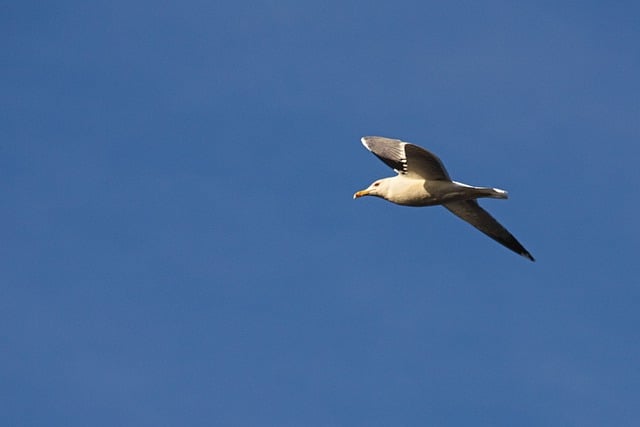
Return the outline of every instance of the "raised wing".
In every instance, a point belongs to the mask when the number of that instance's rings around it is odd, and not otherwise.
[[[450,181],[449,175],[441,161],[437,156],[429,151],[411,143],[404,142],[400,140],[374,136],[368,136],[361,139],[364,146],[386,164],[395,170],[397,173],[412,176],[420,177],[426,180],[445,180]]]
[[[455,215],[469,223],[488,236],[506,247],[526,258],[535,261],[533,257],[517,240],[511,233],[498,222],[474,200],[459,201],[446,203],[442,205]]]

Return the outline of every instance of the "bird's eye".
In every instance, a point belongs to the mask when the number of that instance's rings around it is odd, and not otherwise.
[[[374,187],[376,187],[380,185],[379,181],[378,183],[377,181],[375,184],[374,182]]]

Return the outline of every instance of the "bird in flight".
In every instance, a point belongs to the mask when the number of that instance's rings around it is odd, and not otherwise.
[[[386,164],[396,171],[396,176],[376,180],[369,187],[354,194],[354,199],[366,196],[376,196],[399,205],[410,206],[424,206],[441,205],[488,236],[506,247],[531,261],[535,261],[533,257],[518,241],[514,236],[479,205],[476,199],[486,198],[508,199],[508,192],[497,188],[472,186],[451,180],[442,162],[436,155],[425,149],[416,145],[396,139],[374,136],[368,136],[361,139],[364,146]]]

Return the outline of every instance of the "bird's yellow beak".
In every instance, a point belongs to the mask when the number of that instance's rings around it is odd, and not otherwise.
[[[357,191],[353,196],[354,200],[355,199],[368,195],[370,193],[366,190],[360,190],[362,191]]]

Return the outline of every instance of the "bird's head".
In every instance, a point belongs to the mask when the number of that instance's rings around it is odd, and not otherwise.
[[[388,190],[388,179],[384,178],[386,179],[381,179],[374,182],[367,188],[363,190],[357,191],[353,196],[354,200],[355,199],[365,196],[373,196],[385,198]]]

